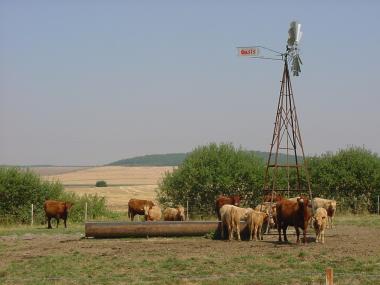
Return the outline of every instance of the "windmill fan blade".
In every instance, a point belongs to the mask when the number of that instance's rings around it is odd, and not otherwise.
[[[293,76],[299,76],[299,74],[301,71],[300,64],[301,66],[302,62],[298,54],[297,54],[293,57],[292,58],[291,63],[292,61],[291,69],[293,73]]]

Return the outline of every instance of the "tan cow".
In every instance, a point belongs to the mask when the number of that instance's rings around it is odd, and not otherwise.
[[[149,207],[151,206],[147,205],[145,207],[144,205],[144,210],[145,220],[148,221],[158,221],[161,219],[162,213],[160,207],[156,206]]]
[[[328,216],[326,209],[322,208],[318,208],[314,216],[314,220],[313,224],[316,234],[316,242],[319,242],[324,243],[325,241],[325,230],[327,226],[327,222]]]
[[[232,206],[231,211],[232,230],[230,233],[229,240],[231,240],[233,236],[233,232],[236,232],[237,234],[237,240],[240,241],[241,241],[240,232],[240,221],[242,220],[246,220],[248,215],[248,212],[254,210],[251,208],[241,208],[236,206]]]
[[[312,201],[314,209],[322,208],[326,209],[328,217],[327,225],[331,228],[333,227],[333,220],[336,210],[336,206],[337,204],[335,200],[332,200],[315,197]]]
[[[266,213],[270,216],[271,216],[269,223],[270,228],[276,228],[276,218],[277,220],[276,211],[276,203],[266,202],[265,202],[258,205],[253,209],[256,211],[258,211]],[[271,205],[272,205],[272,209],[271,209]],[[271,210],[270,212],[270,208]]]
[[[230,234],[233,230],[233,225],[231,217],[231,210],[233,206],[234,205],[226,204],[219,209],[219,211],[221,218],[221,239],[224,239],[225,227],[227,230],[227,234],[229,238]]]
[[[252,238],[255,240],[259,239],[263,240],[263,236],[262,227],[264,223],[264,222],[268,222],[269,217],[268,213],[253,210],[248,212],[247,220],[247,224],[249,233],[249,240],[252,240]]]
[[[185,212],[184,207],[180,206],[176,207],[178,208],[166,208],[163,213],[164,219],[164,221],[184,221],[185,219]]]

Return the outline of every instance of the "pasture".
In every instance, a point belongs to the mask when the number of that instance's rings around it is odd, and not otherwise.
[[[264,241],[259,242],[235,241],[230,242],[211,239],[207,237],[165,238],[87,239],[83,238],[84,226],[69,224],[69,229],[60,229],[47,230],[45,226],[0,228],[0,284],[7,284],[324,284],[324,272],[326,267],[334,267],[336,284],[380,284],[380,216],[351,216],[337,217],[337,227],[327,232],[325,245],[314,243],[314,232],[309,234],[309,245],[295,245],[295,236],[289,236],[290,244],[278,244],[276,235],[264,236]]]
[[[107,207],[114,211],[126,211],[127,206],[129,199],[133,198],[142,199],[155,200],[157,187],[165,172],[173,170],[173,167],[134,167],[112,166],[106,166],[102,167],[79,168],[69,172],[64,169],[59,168],[55,170],[50,167],[36,169],[44,179],[51,180],[59,180],[65,186],[65,190],[76,193],[80,195],[89,194],[97,194],[106,197],[107,201]],[[97,180],[105,180],[109,187],[94,187]]]

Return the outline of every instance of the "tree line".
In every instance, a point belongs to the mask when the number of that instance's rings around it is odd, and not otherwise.
[[[206,146],[199,147],[189,154],[181,165],[172,172],[166,174],[159,186],[157,193],[160,203],[166,205],[180,204],[186,205],[187,200],[193,210],[213,214],[215,199],[222,194],[226,195],[237,194],[241,195],[249,206],[256,205],[262,201],[266,161],[252,152],[245,151],[240,148],[236,148],[231,144],[217,144],[213,143]],[[328,152],[321,155],[306,158],[310,176],[312,192],[314,196],[338,200],[339,210],[349,211],[354,213],[375,212],[377,195],[380,195],[380,159],[377,154],[366,149],[357,147],[349,147],[334,153]],[[288,179],[286,169],[278,171],[278,185],[286,187]],[[307,183],[306,172],[301,172],[301,186],[306,187]],[[296,177],[293,172],[290,178],[293,184]]]

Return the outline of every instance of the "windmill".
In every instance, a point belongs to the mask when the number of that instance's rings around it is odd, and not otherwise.
[[[293,20],[290,24],[286,49],[286,51],[282,53],[263,46],[243,47],[237,47],[239,56],[282,61],[284,65],[279,96],[276,113],[273,134],[265,172],[263,195],[265,197],[269,197],[272,203],[276,194],[291,196],[307,195],[312,200],[310,177],[306,163],[302,139],[296,109],[290,75],[290,69],[294,76],[300,76],[302,62],[299,53],[299,43],[302,36],[301,25]],[[263,53],[273,53],[269,57]]]

